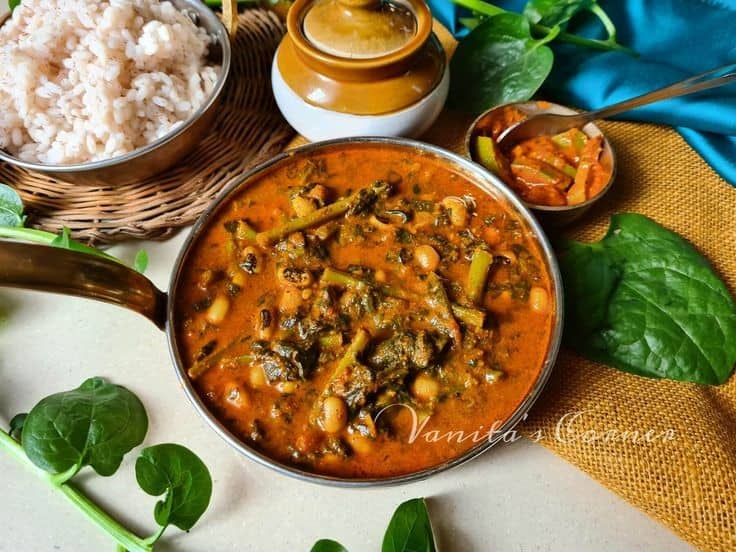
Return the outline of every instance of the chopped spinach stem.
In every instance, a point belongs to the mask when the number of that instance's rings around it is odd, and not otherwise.
[[[490,269],[494,261],[494,256],[483,248],[476,248],[473,253],[467,279],[466,293],[470,301],[477,304],[482,299]]]
[[[486,313],[481,310],[463,306],[453,303],[451,307],[453,315],[465,325],[479,329],[484,328]]]
[[[320,279],[326,285],[332,285],[339,286],[351,289],[360,290],[364,289],[369,286],[366,282],[354,277],[348,273],[330,267],[326,267]]]
[[[428,285],[428,291],[432,304],[435,308],[439,325],[443,327],[448,336],[459,346],[462,342],[462,336],[457,321],[454,316],[449,298],[443,282],[436,272],[430,272],[427,279]]]
[[[335,285],[357,290],[364,289],[371,286],[366,282],[354,277],[347,273],[328,267],[323,273],[321,281],[328,285]],[[467,326],[478,328],[482,328],[485,322],[486,313],[482,310],[451,303],[451,311],[453,315]],[[420,295],[393,286],[381,285],[376,288],[386,296],[409,301],[414,300],[421,300]],[[485,278],[481,286],[485,287]],[[493,262],[493,257],[491,256],[491,262]]]
[[[237,224],[235,231],[236,238],[243,240],[251,241],[255,241],[257,236],[257,231],[250,226],[245,220],[239,220]]]
[[[14,239],[53,246],[58,236],[50,232],[29,228],[22,228],[0,227],[0,238]],[[114,261],[120,264],[125,264],[121,260],[95,248],[70,240],[68,248],[72,250],[93,255],[99,257]]]
[[[310,420],[312,424],[316,423],[323,402],[330,394],[330,390],[333,383],[351,366],[358,362],[358,358],[368,345],[371,337],[368,331],[363,328],[358,329],[343,356],[335,367],[312,409]]]
[[[247,341],[250,337],[250,334],[239,337],[219,350],[197,361],[189,368],[188,373],[189,377],[195,380],[221,360],[229,353],[233,351],[236,347]]]
[[[332,379],[351,365],[357,361],[359,355],[364,351],[368,344],[370,339],[370,333],[361,327],[356,333],[344,355],[341,359],[337,366],[336,371],[333,375]]]
[[[360,210],[365,202],[371,202],[380,194],[388,190],[388,184],[377,182],[353,193],[332,203],[303,216],[291,219],[281,225],[266,231],[261,232],[256,235],[256,240],[259,245],[266,247],[275,243],[293,233],[319,226],[341,216],[350,211]]]
[[[261,232],[256,235],[256,240],[258,244],[265,247],[277,242],[292,233],[318,226],[343,215],[350,209],[353,199],[356,193],[346,198],[341,199],[331,204],[316,210],[304,216],[292,219],[279,226],[269,230]]]
[[[342,335],[338,332],[329,332],[329,333],[319,336],[318,341],[321,348],[327,350],[335,350],[341,347],[343,342]]]

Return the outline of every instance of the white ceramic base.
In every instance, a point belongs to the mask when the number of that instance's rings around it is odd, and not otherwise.
[[[448,95],[450,78],[447,66],[439,84],[430,94],[417,103],[399,111],[380,115],[355,115],[329,110],[307,103],[286,84],[279,69],[277,52],[272,65],[272,88],[278,106],[285,119],[302,135],[311,141],[315,141],[358,136],[390,136],[417,137],[427,130],[439,116]]]

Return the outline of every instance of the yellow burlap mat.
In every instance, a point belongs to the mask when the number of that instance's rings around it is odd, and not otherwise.
[[[548,386],[521,427],[521,433],[548,448],[703,550],[736,551],[736,376],[723,386],[711,387],[637,377],[584,360],[563,348]],[[610,215],[619,212],[638,212],[649,216],[690,240],[709,259],[731,289],[736,292],[736,190],[725,182],[671,129],[653,125],[607,121],[600,125],[614,146],[618,163],[618,176],[611,192],[580,221],[563,234],[579,240],[597,240],[605,233]],[[422,139],[461,153],[464,134],[473,118],[447,111]],[[454,40],[443,28],[434,26],[448,52],[454,50]],[[299,137],[291,145],[305,142]]]

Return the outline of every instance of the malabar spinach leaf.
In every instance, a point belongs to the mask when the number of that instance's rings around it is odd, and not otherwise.
[[[402,503],[393,514],[385,534],[382,546],[382,552],[435,552],[436,548],[431,523],[424,498],[417,498]]]
[[[559,252],[566,297],[566,341],[573,348],[588,358],[637,375],[708,384],[721,384],[728,379],[736,362],[736,304],[725,285],[714,272],[706,259],[686,240],[643,215],[621,214],[612,217],[608,233],[600,242],[588,244],[566,241]]]
[[[90,465],[99,475],[110,476],[118,469],[124,455],[143,441],[148,427],[147,415],[141,401],[124,387],[108,383],[103,378],[95,377],[87,380],[77,389],[55,394],[41,400],[29,413],[23,425],[22,445],[29,459],[38,467],[53,474],[71,471],[69,478],[84,465]]]
[[[314,544],[310,552],[349,552],[344,546],[337,542],[333,540],[329,539],[321,539]]]
[[[498,104],[529,100],[551,72],[553,61],[553,52],[545,44],[555,37],[560,28],[555,29],[542,39],[534,39],[531,34],[529,22],[523,15],[508,13],[490,17],[473,30],[459,44],[451,62],[452,77],[450,95],[450,105],[467,111],[480,112]]]
[[[148,267],[149,259],[147,252],[143,248],[137,252],[137,253],[134,259],[133,267],[136,271],[140,273],[144,273]]]
[[[212,480],[208,469],[198,456],[185,447],[175,444],[160,444],[144,449],[136,462],[136,476],[139,486],[147,493],[153,496],[165,495],[164,499],[156,503],[154,514],[157,523],[162,527],[172,524],[186,531],[192,528],[208,507],[212,492]]]
[[[9,435],[20,442],[23,427],[28,414],[26,413],[19,413],[13,417],[10,421],[9,426]]]
[[[531,22],[549,26],[559,25],[564,28],[569,21],[573,17],[581,11],[589,10],[597,2],[594,0],[530,0],[524,8],[524,13]]]
[[[529,0],[523,12],[534,25],[551,26],[558,25],[561,29],[565,29],[570,20],[580,12],[588,11],[598,17],[608,33],[608,39],[602,42],[613,47],[616,47],[616,27],[603,9],[596,0]]]
[[[23,203],[18,193],[12,188],[5,184],[0,184],[0,226],[17,227],[23,226],[25,220]]]

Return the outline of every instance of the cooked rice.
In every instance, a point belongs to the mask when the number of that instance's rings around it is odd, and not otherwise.
[[[219,67],[206,64],[206,56],[211,37],[168,1],[147,0],[24,0],[0,29],[0,147],[24,160],[49,164],[71,164],[115,157],[145,145],[163,136],[190,117],[208,98],[217,79]]]

